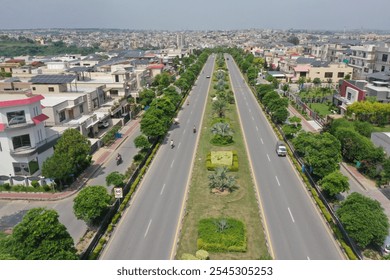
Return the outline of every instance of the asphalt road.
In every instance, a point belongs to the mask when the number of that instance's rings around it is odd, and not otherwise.
[[[87,226],[85,222],[76,218],[73,212],[73,200],[77,194],[62,200],[54,201],[35,201],[13,200],[0,200],[0,229],[3,230],[14,226],[20,222],[27,210],[38,207],[45,207],[49,209],[55,209],[59,214],[59,221],[66,226],[67,229],[76,244],[83,236],[87,230]],[[117,171],[123,174],[131,163],[134,156],[138,151],[135,147],[133,141],[140,134],[139,125],[132,133],[121,145],[116,151],[113,150],[111,155],[101,167],[87,183],[87,185],[99,185],[106,186],[105,178],[110,172]],[[118,152],[121,153],[124,162],[117,167],[115,157]],[[112,190],[112,186],[107,187],[108,191]]]
[[[265,116],[243,78],[231,56],[227,62],[239,113],[255,180],[260,196],[261,203],[266,222],[266,229],[268,233],[271,249],[275,259],[284,260],[324,260],[343,259],[342,255],[323,220],[319,214],[288,158],[278,157],[275,152],[275,146],[277,139]]]
[[[210,81],[206,76],[212,73],[214,62],[214,56],[210,56],[204,68],[204,72],[200,75],[188,98],[190,105],[184,104],[178,116],[180,124],[172,126],[168,136],[158,152],[129,206],[120,221],[102,255],[100,259],[117,260],[122,259],[155,260],[171,259],[175,245],[175,241],[185,195],[189,180],[198,134],[193,134],[193,126],[199,127],[203,112]],[[169,141],[174,139],[175,147],[171,149]]]

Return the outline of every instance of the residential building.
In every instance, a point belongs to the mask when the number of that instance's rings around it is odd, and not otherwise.
[[[339,89],[339,93],[334,95],[333,99],[333,103],[339,108],[341,114],[345,113],[347,109],[347,106],[355,102],[364,101],[365,99],[366,93],[366,89],[365,89],[367,82],[363,80],[347,80],[349,81],[344,80],[340,86]]]
[[[54,145],[59,138],[58,134],[48,132],[44,126],[44,122],[49,118],[42,111],[41,101],[45,98],[41,95],[11,94],[0,94],[0,175],[23,176],[36,175],[40,174],[43,161],[47,158],[52,155]]]

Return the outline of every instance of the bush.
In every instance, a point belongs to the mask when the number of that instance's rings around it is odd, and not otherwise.
[[[31,183],[31,186],[35,188],[39,188],[40,186],[39,182],[35,180],[34,179]]]
[[[198,250],[195,255],[196,257],[197,258],[201,260],[209,260],[209,253],[207,251],[203,250]]]
[[[230,145],[234,143],[233,138],[232,136],[226,136],[216,135],[211,139],[210,143],[217,146],[225,146]]]
[[[144,159],[144,155],[141,153],[137,153],[133,158],[134,161],[136,162],[140,162]]]
[[[198,236],[197,245],[198,249],[201,249],[213,252],[246,252],[247,245],[245,225],[241,221],[230,218],[210,218],[206,219],[200,220],[198,227]],[[223,227],[220,225],[224,225]]]
[[[121,213],[116,213],[113,218],[112,220],[112,224],[116,224],[120,217],[121,217]]]
[[[11,185],[8,183],[4,183],[3,186],[4,189],[8,191],[11,189]]]

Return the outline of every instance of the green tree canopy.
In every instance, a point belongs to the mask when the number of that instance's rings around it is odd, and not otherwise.
[[[119,187],[123,186],[125,178],[125,176],[117,171],[113,171],[115,172],[112,172],[106,176],[106,182],[107,186],[113,185],[117,187]]]
[[[225,113],[227,109],[228,103],[224,100],[215,100],[217,101],[213,101],[212,105],[212,109],[213,113],[218,115],[220,118],[224,117]]]
[[[348,177],[345,176],[338,170],[335,171],[325,176],[319,183],[321,187],[329,196],[334,197],[335,195],[349,190],[349,182]]]
[[[26,213],[21,222],[17,225],[15,227],[12,234],[0,242],[0,252],[19,260],[74,260],[78,259],[72,238],[67,231],[65,226],[58,221],[58,213],[55,211],[42,208],[33,208]]]
[[[383,209],[378,201],[373,200],[358,193],[353,193],[348,196],[346,200],[341,203],[340,207],[336,212],[340,220],[344,226],[350,237],[354,239],[358,245],[364,248],[370,244],[380,246],[382,245],[389,231],[389,221]]]
[[[146,150],[150,148],[151,144],[148,140],[144,135],[139,135],[134,139],[134,143],[136,148],[141,148],[142,150]]]
[[[111,200],[111,196],[107,192],[106,188],[102,186],[89,186],[84,188],[79,192],[74,200],[73,210],[77,219],[81,219],[90,224],[94,224],[105,214],[108,209]]]

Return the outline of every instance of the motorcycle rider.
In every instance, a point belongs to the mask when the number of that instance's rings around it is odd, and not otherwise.
[[[193,129],[193,133],[196,133],[196,128],[194,124]]]
[[[171,148],[174,148],[174,143],[173,139],[171,139],[170,144]]]

